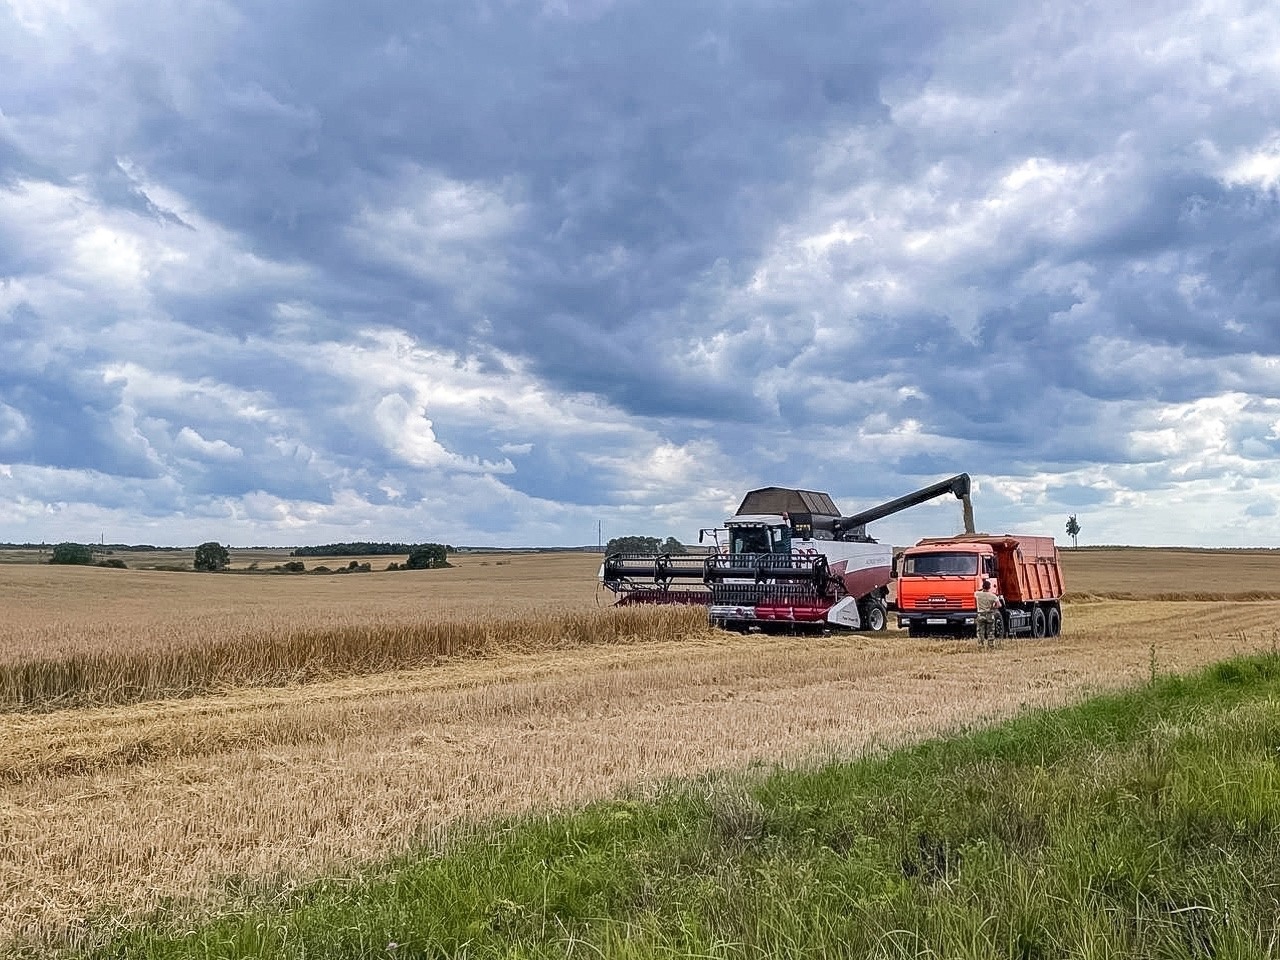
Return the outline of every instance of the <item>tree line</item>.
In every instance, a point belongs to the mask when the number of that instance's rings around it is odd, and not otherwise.
[[[297,557],[336,556],[389,556],[401,554],[408,554],[420,546],[441,546],[446,553],[455,551],[451,545],[425,544],[427,545],[383,542],[370,542],[360,541],[325,544],[323,545],[298,547],[291,551],[290,556]]]
[[[687,548],[673,537],[668,537],[664,540],[655,537],[639,536],[625,536],[610,539],[605,549],[606,555],[623,554],[655,555],[664,554],[688,554]]]
[[[297,548],[289,554],[294,557],[313,556],[406,555],[404,563],[390,563],[387,570],[409,570],[451,567],[447,555],[453,548],[449,545],[434,543],[417,544],[363,543],[350,543]],[[214,572],[226,569],[232,563],[229,549],[216,541],[209,541],[196,546],[193,565],[195,571]],[[60,565],[93,565],[95,549],[91,545],[63,541],[52,548],[49,563]],[[98,562],[99,566],[125,566],[122,560],[114,559]],[[369,565],[359,565],[352,561],[351,569],[367,570]],[[294,561],[299,571],[305,569],[300,561]],[[293,570],[292,564],[286,564],[285,569]]]

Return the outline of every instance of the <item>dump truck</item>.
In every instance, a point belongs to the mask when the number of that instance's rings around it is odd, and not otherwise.
[[[990,589],[1004,599],[996,621],[996,636],[1028,636],[1036,638],[1057,636],[1061,629],[1064,585],[1058,550],[1051,536],[967,534],[948,538],[925,538],[902,552],[895,561],[897,623],[913,637],[932,635],[974,636],[976,632],[976,594],[984,579],[990,581]]]
[[[884,630],[888,623],[887,595],[892,563],[892,548],[867,535],[868,523],[950,493],[963,502],[967,530],[973,530],[969,474],[960,474],[856,514],[843,516],[827,493],[780,487],[767,487],[747,492],[737,512],[720,528],[703,529],[700,540],[710,537],[716,545],[708,555],[608,555],[600,567],[599,581],[617,595],[617,604],[698,604],[706,606],[712,625],[738,631],[795,632],[826,630]]]

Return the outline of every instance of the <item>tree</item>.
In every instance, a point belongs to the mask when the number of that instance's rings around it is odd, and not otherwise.
[[[54,546],[49,563],[54,564],[79,565],[89,565],[93,562],[91,546],[72,542],[63,542]]]
[[[627,554],[649,555],[668,554],[684,554],[688,552],[684,545],[674,538],[669,536],[665,541],[655,537],[637,536],[624,536],[610,539],[605,550],[607,555],[622,553]]]
[[[194,570],[214,572],[219,571],[227,567],[230,562],[230,557],[227,549],[215,541],[204,542],[195,549]]]
[[[417,545],[410,551],[403,569],[421,569],[442,568],[451,566],[447,560],[447,548],[444,544],[430,543]]]
[[[1080,525],[1075,514],[1071,514],[1066,523],[1066,531],[1073,541],[1073,549],[1077,544],[1077,539],[1081,529]]]

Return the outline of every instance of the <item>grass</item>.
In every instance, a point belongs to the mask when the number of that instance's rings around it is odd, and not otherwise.
[[[570,814],[509,820],[438,855],[405,858],[367,873],[320,882],[265,904],[188,929],[170,927],[162,917],[87,954],[93,958],[278,957],[774,957],[1265,957],[1274,954],[1280,932],[1280,657],[1265,654],[1228,661],[1188,678],[1170,676],[1135,691],[1053,711],[1037,711],[990,729],[897,751],[883,758],[782,771],[763,777],[708,777],[672,786],[653,802],[607,802]]]

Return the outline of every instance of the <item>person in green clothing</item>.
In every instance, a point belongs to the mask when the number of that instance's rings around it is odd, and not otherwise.
[[[1000,597],[990,590],[990,580],[984,579],[980,590],[975,592],[976,610],[976,634],[979,648],[987,647],[994,648],[996,635],[995,629],[996,617],[999,616],[998,609],[1002,602]]]

